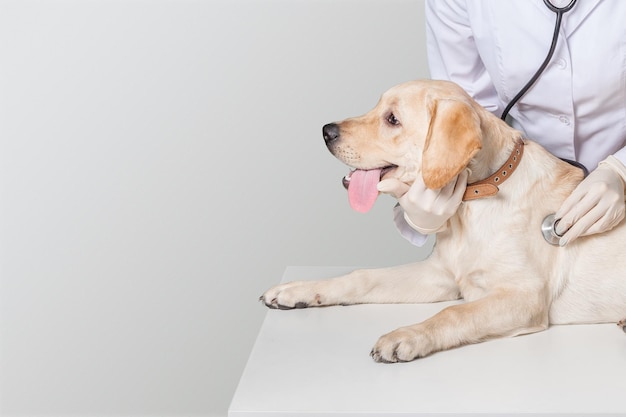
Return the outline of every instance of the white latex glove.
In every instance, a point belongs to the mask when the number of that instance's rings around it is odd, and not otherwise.
[[[411,186],[396,179],[386,179],[378,183],[378,190],[383,193],[389,194],[395,197],[404,211],[404,217],[410,227],[423,234],[431,234],[445,230],[448,220],[457,210],[461,202],[467,184],[468,172],[465,170],[441,189],[433,190],[427,188],[420,175]]]
[[[555,216],[559,221],[556,227],[556,233],[562,236],[559,242],[559,246],[565,246],[579,237],[607,231],[616,226],[625,217],[624,186],[626,182],[626,167],[615,157],[609,156],[577,186],[570,196],[565,200]]]

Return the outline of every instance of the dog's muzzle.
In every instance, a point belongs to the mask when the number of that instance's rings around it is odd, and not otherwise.
[[[342,178],[342,183],[343,187],[347,190],[349,187],[352,174],[357,170],[352,170],[346,175]],[[382,169],[380,175],[380,176],[381,181],[385,174],[398,167],[395,165],[391,165]]]
[[[346,175],[342,178],[342,183],[343,187],[347,190],[349,186],[351,177],[353,171],[352,171]]]

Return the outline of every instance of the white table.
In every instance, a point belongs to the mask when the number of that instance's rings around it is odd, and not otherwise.
[[[452,302],[426,305],[369,305],[304,309],[287,311],[267,310],[259,304],[259,313],[266,316],[229,409],[229,417],[278,416],[359,416],[408,415],[425,416],[445,413],[452,416],[472,414],[494,414],[501,416],[525,413],[540,415],[626,414],[626,336],[613,324],[566,326],[555,326],[541,333],[491,341],[439,353],[410,363],[396,364],[376,364],[369,356],[370,349],[379,336],[398,327],[424,320]],[[306,267],[287,267],[282,281],[330,277],[349,271],[354,268]]]

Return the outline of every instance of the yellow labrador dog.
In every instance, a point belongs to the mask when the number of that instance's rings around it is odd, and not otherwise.
[[[578,239],[565,247],[551,246],[542,238],[541,227],[543,219],[556,210],[584,176],[581,170],[553,156],[536,143],[522,138],[521,134],[481,107],[454,83],[440,81],[413,81],[396,86],[385,93],[376,107],[365,115],[325,126],[325,139],[332,154],[356,170],[351,181],[357,182],[356,205],[368,206],[377,194],[374,187],[380,179],[394,177],[410,184],[420,174],[428,188],[440,189],[466,168],[470,172],[465,201],[449,221],[446,229],[437,235],[437,243],[431,256],[423,262],[382,269],[360,270],[329,280],[291,282],[271,288],[260,298],[268,307],[282,309],[366,303],[418,303],[465,299],[464,303],[446,308],[426,321],[398,329],[380,337],[372,350],[372,358],[380,363],[409,361],[443,350],[498,337],[512,336],[545,330],[551,324],[616,322],[626,316],[626,228],[623,222],[608,233]]]

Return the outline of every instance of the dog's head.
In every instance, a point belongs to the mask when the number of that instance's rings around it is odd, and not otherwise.
[[[394,177],[410,185],[419,174],[428,188],[439,189],[448,183],[465,168],[482,145],[480,120],[472,100],[459,86],[450,82],[423,80],[400,84],[385,92],[374,109],[362,116],[323,126],[324,140],[331,153],[341,161],[355,169],[350,175],[348,188],[352,207],[359,211],[369,211],[378,194],[376,186],[380,179]]]

